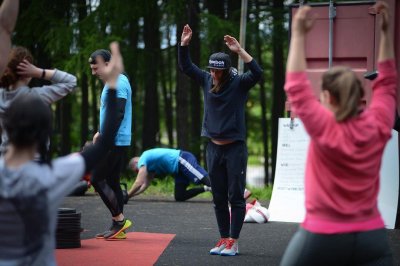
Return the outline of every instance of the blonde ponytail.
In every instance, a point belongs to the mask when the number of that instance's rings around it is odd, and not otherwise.
[[[322,81],[322,90],[327,90],[336,102],[335,102],[338,108],[335,113],[335,117],[337,121],[343,121],[347,119],[358,115],[360,102],[364,95],[364,91],[360,81],[352,70],[348,68],[344,67],[334,67],[323,74]]]

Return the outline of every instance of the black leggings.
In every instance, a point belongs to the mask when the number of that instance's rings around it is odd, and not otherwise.
[[[175,188],[174,192],[175,200],[178,201],[185,201],[196,196],[201,193],[205,192],[204,186],[195,187],[190,189],[187,189],[187,188],[189,184],[179,182],[175,182]],[[211,186],[210,181],[208,176],[204,176],[200,181],[202,183],[207,186]]]
[[[120,184],[120,175],[126,153],[127,146],[114,146],[108,152],[105,158],[98,163],[92,173],[91,180],[92,185],[99,194],[104,203],[110,211],[113,217],[117,216],[123,212],[123,208],[124,202],[122,190]]]
[[[294,265],[299,266],[317,266],[321,265],[332,266],[352,265],[375,266],[388,266],[393,265],[393,261],[385,229],[374,230],[370,231],[362,232],[339,234],[315,234],[300,228],[292,238],[285,252],[280,265],[283,266],[290,266]]]
[[[205,192],[204,188],[203,186],[199,187],[192,188],[187,190],[188,185],[183,183],[175,183],[175,188],[174,192],[175,200],[178,201],[185,201],[196,196],[201,193]]]

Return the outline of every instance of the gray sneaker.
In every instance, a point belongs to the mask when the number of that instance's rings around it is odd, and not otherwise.
[[[239,254],[238,244],[238,240],[236,240],[231,238],[226,241],[226,245],[225,247],[220,253],[221,256],[234,256]]]
[[[132,225],[132,222],[126,218],[121,221],[113,221],[113,224],[108,233],[104,234],[104,239],[112,239],[114,238],[122,232],[124,231]]]
[[[96,234],[95,237],[97,239],[104,239],[104,235],[108,234],[110,231],[111,230],[107,230],[101,233]]]
[[[226,245],[226,243],[228,240],[228,238],[221,238],[217,243],[215,247],[210,250],[210,254],[213,255],[220,255],[222,250],[225,249]]]

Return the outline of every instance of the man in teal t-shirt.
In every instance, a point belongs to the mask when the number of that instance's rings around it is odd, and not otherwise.
[[[120,183],[120,176],[127,150],[131,143],[132,100],[131,102],[132,93],[130,84],[128,79],[125,75],[120,74],[117,81],[116,92],[117,90],[118,128],[113,146],[107,153],[106,157],[97,165],[92,173],[91,180],[92,185],[99,194],[104,203],[109,210],[112,216],[112,224],[110,229],[96,235],[96,238],[115,239],[121,239],[126,238],[124,230],[130,226],[131,222],[124,217],[123,212],[124,201]],[[93,75],[96,75],[105,84],[101,95],[100,118],[100,128],[93,138],[93,144],[97,141],[98,137],[102,135],[104,131],[104,120],[107,109],[107,92],[109,89],[108,85],[102,74],[103,71],[111,59],[111,55],[109,51],[101,49],[92,53],[89,60],[90,67]]]
[[[184,201],[206,191],[210,191],[211,184],[207,172],[198,164],[197,160],[193,154],[189,152],[174,149],[162,148],[156,148],[145,151],[140,157],[134,157],[129,164],[131,169],[138,172],[137,178],[128,193],[129,197],[132,197],[140,194],[145,191],[150,184],[152,179],[157,176],[173,175],[175,180],[175,190],[174,194],[176,201]],[[195,187],[191,189],[187,189],[190,183],[199,184],[203,184],[203,186]]]

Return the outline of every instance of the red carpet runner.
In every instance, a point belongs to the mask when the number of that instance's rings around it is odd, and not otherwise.
[[[93,265],[97,266],[108,265],[106,266],[115,265],[121,266],[126,265],[153,265],[171,241],[176,236],[173,234],[164,234],[136,232],[129,232],[126,240],[108,241],[96,239],[81,240],[82,247],[73,249],[56,249],[56,259],[59,266],[86,266]]]

